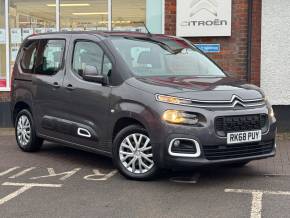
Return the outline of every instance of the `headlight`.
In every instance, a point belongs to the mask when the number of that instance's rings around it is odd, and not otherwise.
[[[180,98],[172,96],[162,95],[157,94],[156,96],[156,100],[162,102],[171,104],[184,105],[190,105],[192,103],[191,100],[187,99]]]
[[[264,99],[267,104],[268,108],[268,116],[273,118],[274,116],[275,118],[275,114],[273,108],[268,99],[267,96],[264,96]]]
[[[198,116],[194,114],[181,111],[175,110],[169,110],[165,111],[162,117],[165,121],[170,123],[179,124],[196,125],[199,121]]]
[[[274,117],[275,115],[274,111],[272,106],[270,106],[268,112],[270,117]]]

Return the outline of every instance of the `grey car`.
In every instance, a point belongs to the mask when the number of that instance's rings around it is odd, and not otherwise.
[[[119,171],[128,178],[138,180],[151,179],[162,169],[193,167],[208,165],[229,165],[242,166],[253,160],[275,156],[276,144],[275,140],[276,130],[276,120],[271,106],[260,89],[228,75],[209,58],[187,40],[172,36],[125,32],[69,32],[67,33],[52,33],[29,36],[23,43],[19,51],[15,64],[12,77],[11,108],[17,143],[23,151],[30,152],[40,149],[44,140],[55,141],[71,147],[93,152],[111,157]]]

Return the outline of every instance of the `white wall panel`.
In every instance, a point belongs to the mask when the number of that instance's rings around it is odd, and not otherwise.
[[[262,0],[262,43],[261,72],[261,86],[268,96],[271,103],[277,105],[290,105],[290,0]]]

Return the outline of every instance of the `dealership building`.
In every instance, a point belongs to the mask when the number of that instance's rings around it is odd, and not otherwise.
[[[10,97],[10,79],[15,59],[21,43],[28,35],[56,31],[90,31],[95,30],[104,31],[108,30],[125,31],[145,31],[143,22],[152,33],[166,34],[183,37],[191,41],[212,58],[227,72],[234,74],[241,80],[261,86],[267,95],[271,103],[275,105],[290,105],[290,44],[288,39],[290,35],[290,1],[283,0],[145,0],[26,0],[0,0],[0,126],[11,126],[9,106]]]

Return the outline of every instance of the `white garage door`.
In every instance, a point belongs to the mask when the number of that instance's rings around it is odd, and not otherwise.
[[[268,96],[271,103],[277,105],[290,105],[290,0],[262,0],[262,49],[261,72],[261,86]]]

